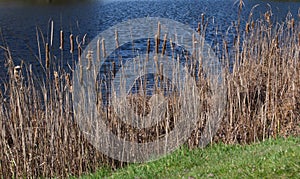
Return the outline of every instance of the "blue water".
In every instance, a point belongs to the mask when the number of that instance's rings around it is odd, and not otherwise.
[[[217,44],[221,40],[232,24],[232,22],[237,20],[238,8],[235,0],[178,0],[174,1],[170,0],[135,1],[131,0],[124,1],[110,0],[92,2],[58,5],[41,5],[10,3],[0,3],[0,25],[2,37],[0,40],[0,46],[8,46],[12,54],[15,65],[20,65],[22,62],[28,65],[31,64],[33,69],[37,76],[43,74],[44,56],[44,48],[41,48],[41,63],[39,60],[39,54],[37,42],[37,31],[40,38],[40,42],[43,47],[43,42],[50,42],[50,21],[54,20],[54,39],[52,48],[57,60],[64,59],[55,65],[62,65],[66,71],[70,71],[68,65],[73,66],[73,59],[77,59],[76,51],[73,56],[69,52],[68,36],[72,33],[80,39],[87,33],[86,40],[88,41],[94,38],[97,34],[110,27],[120,22],[135,18],[148,17],[158,17],[169,18],[188,25],[192,28],[196,30],[198,22],[201,22],[201,14],[204,13],[206,19],[210,19],[206,35],[206,41],[213,46]],[[256,0],[245,0],[242,15],[242,23],[248,20],[248,16],[251,9],[255,4],[261,4],[254,11],[254,18],[258,18],[269,8],[268,3],[274,14],[273,18],[279,21],[285,20],[288,11],[297,18],[300,2],[294,2],[262,1]],[[0,48],[0,79],[5,81],[7,76],[5,64],[6,59],[4,50]],[[66,47],[62,55],[59,49],[59,31],[62,29],[65,33]],[[3,85],[1,81],[0,85]]]

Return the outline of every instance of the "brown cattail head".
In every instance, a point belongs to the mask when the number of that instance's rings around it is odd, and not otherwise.
[[[45,58],[46,65],[46,69],[49,69],[50,65],[50,58],[49,45],[50,44],[46,43],[45,50],[45,56],[46,60]]]
[[[290,21],[290,26],[293,30],[295,26],[295,21],[293,17]]]
[[[160,38],[161,27],[161,23],[159,22],[158,21],[158,25],[157,34],[158,38]]]
[[[255,27],[255,22],[253,20],[251,23],[251,28],[254,29]]]
[[[199,22],[198,24],[197,31],[200,36],[201,33],[201,23]]]
[[[54,71],[54,77],[56,90],[59,91],[59,76],[57,71]]]
[[[72,86],[71,82],[70,75],[68,72],[65,77],[66,83],[66,87],[64,88],[69,89],[69,92],[72,92]]]
[[[73,53],[74,51],[74,37],[72,33],[70,36],[70,53]]]
[[[114,61],[113,60],[112,67],[112,73],[113,77],[115,77],[116,71],[116,65]]]
[[[64,47],[64,34],[62,30],[60,32],[60,47],[59,47],[62,51]]]
[[[162,52],[162,56],[166,55],[165,54],[167,41],[167,34],[165,34],[164,37],[163,45]]]
[[[147,54],[151,53],[150,52],[150,42],[151,42],[149,38],[148,37],[147,44]]]
[[[270,26],[271,22],[271,16],[269,12],[266,12],[265,15],[265,19],[268,23]]]
[[[160,40],[157,34],[155,36],[155,52],[158,53],[159,53],[159,40]]]
[[[245,27],[246,33],[247,34],[248,34],[250,29],[250,27],[249,23],[246,23],[246,29]]]
[[[161,82],[163,79],[163,63],[160,63],[159,72]]]

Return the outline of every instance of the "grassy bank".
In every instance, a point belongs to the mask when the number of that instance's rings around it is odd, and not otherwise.
[[[291,137],[286,139],[280,138],[267,140],[263,142],[244,146],[238,145],[225,145],[221,143],[206,147],[205,149],[196,149],[190,150],[186,147],[179,149],[170,155],[157,161],[147,163],[138,165],[139,164],[130,165],[124,168],[115,171],[105,168],[101,169],[95,173],[83,176],[82,178],[165,178],[266,178],[300,178],[300,138]]]
[[[195,153],[199,156],[207,156],[212,163],[220,163],[218,157],[233,161],[221,155],[220,151],[225,150],[229,156],[235,156],[239,157],[247,154],[244,150],[255,153],[255,145],[247,147],[235,146],[225,146],[225,144],[247,144],[281,136],[300,136],[300,130],[300,23],[292,16],[288,16],[284,22],[272,22],[272,14],[269,10],[259,19],[253,19],[251,14],[245,24],[241,23],[241,19],[237,19],[229,29],[232,39],[223,34],[223,41],[219,43],[215,49],[223,49],[218,55],[224,67],[222,73],[224,87],[226,91],[225,95],[227,102],[223,115],[218,118],[221,123],[216,135],[210,140],[214,143],[224,142],[207,150],[188,151],[184,149],[164,160],[158,161],[153,170],[157,170],[159,176],[177,174],[173,172],[168,173],[168,165],[178,165],[182,162],[176,159],[176,155],[182,156]],[[51,46],[53,38],[53,21],[49,29],[50,37],[42,39],[42,33],[37,29],[37,38],[40,54],[36,55],[38,63],[45,64],[40,75],[45,79],[39,82],[30,65],[25,63],[19,66],[15,65],[8,47],[0,47],[5,50],[6,58],[6,65],[9,78],[5,85],[5,89],[0,91],[0,177],[6,178],[31,177],[57,177],[80,176],[87,173],[94,172],[102,166],[107,166],[112,169],[123,167],[129,164],[114,160],[100,152],[87,140],[74,119],[74,115],[72,99],[74,85],[70,74],[64,71],[60,66],[64,53],[81,54],[85,37],[65,33],[61,30],[57,47],[60,46],[61,54],[55,54]],[[162,123],[145,130],[138,130],[118,122],[119,116],[115,115],[113,107],[102,106],[101,94],[95,100],[99,112],[115,135],[130,141],[144,143],[166,136],[172,128],[179,115],[188,117],[189,113],[178,114],[181,107],[189,106],[187,110],[196,111],[200,121],[185,144],[190,148],[198,147],[204,124],[208,123],[208,116],[213,112],[211,107],[220,102],[213,99],[210,80],[205,77],[205,70],[198,73],[198,81],[199,93],[193,93],[192,99],[200,99],[196,106],[189,101],[179,102],[181,94],[167,101],[168,110],[163,115]],[[299,143],[299,138],[281,141],[284,145],[282,150],[277,151],[278,146],[275,141],[258,145],[263,149],[257,149],[257,158],[252,158],[263,166],[264,155],[269,156],[275,155],[266,171],[271,171],[272,165],[281,170],[275,161],[282,156],[289,155],[285,158],[292,158],[293,152],[297,157],[296,146],[291,149],[291,153],[285,153],[291,143]],[[129,99],[130,103],[139,115],[149,112],[150,100],[144,96],[134,96]],[[201,170],[201,162],[192,159],[190,164],[186,159],[187,174],[194,175],[197,169]],[[236,161],[249,175],[252,169],[260,174],[259,167],[249,165],[240,158]],[[208,21],[204,16],[197,29],[200,36],[205,37]],[[231,164],[227,163],[215,169],[209,170],[205,174],[221,175],[222,171],[226,171]],[[291,172],[295,171],[300,164],[295,161],[296,165],[288,162],[287,167],[291,167]],[[136,166],[140,172],[149,169],[149,164]],[[105,48],[99,47],[101,54],[105,54]],[[124,116],[128,119],[133,115],[125,113]],[[84,69],[90,68],[94,64],[89,63]],[[271,148],[270,154],[267,148],[268,144]],[[241,1],[239,13],[241,14],[242,6]],[[162,40],[164,34],[159,34]],[[201,58],[192,60],[201,61]],[[92,90],[98,89],[96,85]]]

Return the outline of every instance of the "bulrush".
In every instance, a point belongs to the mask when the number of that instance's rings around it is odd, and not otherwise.
[[[60,50],[62,50],[64,49],[64,33],[62,29],[60,32],[60,48],[59,46]]]
[[[70,38],[69,36],[70,42],[70,53],[73,54],[74,50],[74,38],[73,34],[70,34]]]
[[[45,48],[45,56],[46,60],[45,58],[46,69],[49,69],[50,65],[50,56],[49,45],[50,44],[46,43]]]

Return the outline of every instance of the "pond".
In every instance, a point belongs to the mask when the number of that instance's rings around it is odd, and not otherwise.
[[[215,39],[221,39],[228,29],[232,22],[237,20],[238,16],[238,5],[235,0],[178,0],[174,1],[168,0],[155,0],[147,1],[125,0],[96,0],[87,2],[56,4],[24,3],[5,1],[0,1],[0,23],[1,35],[0,46],[8,46],[12,54],[15,65],[19,65],[22,61],[27,64],[32,64],[33,71],[37,74],[42,73],[42,68],[43,62],[38,61],[39,53],[37,39],[37,33],[41,42],[50,42],[50,24],[53,19],[54,31],[54,36],[52,48],[60,54],[59,49],[59,31],[63,30],[67,39],[71,33],[78,35],[81,39],[86,34],[87,40],[91,40],[98,34],[106,29],[123,21],[136,18],[151,17],[157,17],[168,18],[190,26],[191,28],[196,29],[198,24],[201,20],[201,14],[205,14],[205,18],[211,23],[208,27],[205,39],[212,46],[216,43]],[[251,8],[257,4],[261,4],[253,11],[256,19],[271,7],[274,15],[273,18],[282,22],[290,11],[293,16],[297,17],[300,4],[299,2],[285,1],[275,1],[245,0],[242,15],[242,23],[246,23]],[[5,63],[5,54],[3,48],[0,51],[0,72],[1,86],[7,77]],[[61,64],[66,71],[70,70],[68,64],[75,63],[73,59],[77,59],[76,55],[72,56],[67,48],[64,51],[64,60]],[[42,47],[41,57],[44,59],[44,51]],[[58,56],[55,58],[62,58]]]

